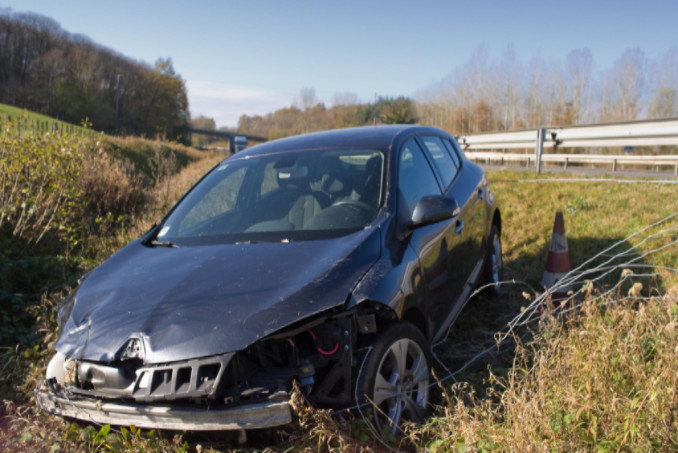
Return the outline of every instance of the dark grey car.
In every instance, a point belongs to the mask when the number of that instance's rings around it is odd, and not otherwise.
[[[36,391],[38,405],[46,411],[87,421],[153,428],[207,430],[256,428],[288,423],[291,419],[288,397],[295,380],[309,399],[320,406],[341,407],[365,403],[376,405],[375,421],[379,429],[394,431],[403,420],[421,420],[427,412],[430,382],[430,344],[443,338],[476,285],[489,281],[491,291],[499,292],[502,275],[500,213],[482,170],[465,158],[452,136],[438,129],[415,126],[379,126],[321,132],[256,145],[225,160],[199,181],[172,209],[161,222],[84,277],[59,311],[60,336],[45,380]]]

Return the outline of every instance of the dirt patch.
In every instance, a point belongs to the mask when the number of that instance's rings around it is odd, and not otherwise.
[[[5,432],[9,429],[9,417],[5,408],[3,404],[0,408],[0,433],[4,433]]]
[[[7,451],[6,438],[7,434],[9,431],[9,417],[4,407],[0,406],[0,451]]]

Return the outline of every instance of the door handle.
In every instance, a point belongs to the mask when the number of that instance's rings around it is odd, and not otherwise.
[[[464,223],[462,220],[458,220],[456,223],[455,228],[455,233],[460,236],[464,227]]]

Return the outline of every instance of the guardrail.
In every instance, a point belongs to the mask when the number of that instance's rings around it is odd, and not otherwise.
[[[193,128],[189,128],[187,133],[192,134],[192,133],[204,135],[207,135],[224,138],[229,138],[233,136],[238,135],[245,136],[248,141],[263,142],[269,141],[267,137],[256,136],[252,135],[241,134],[234,132],[221,131],[215,130],[199,129]]]
[[[674,168],[674,174],[678,176],[678,155],[642,155],[638,156],[608,155],[570,154],[542,154],[542,163],[546,162],[553,163],[562,164],[564,169],[568,169],[569,164],[581,163],[588,164],[611,164],[613,172],[618,170],[620,165],[639,165],[659,167],[669,166]],[[466,152],[466,156],[476,161],[483,161],[487,163],[493,163],[518,162],[523,163],[528,167],[532,164],[536,164],[536,158],[533,154],[505,153],[499,152]]]
[[[632,164],[658,166],[671,165],[675,167],[675,174],[678,174],[678,155],[663,155],[659,156],[645,155],[636,156],[624,155],[557,154],[544,153],[544,149],[618,147],[655,146],[678,145],[678,118],[661,120],[641,121],[607,124],[564,127],[552,127],[529,130],[458,136],[459,143],[470,159],[513,161],[517,160],[526,161],[529,167],[531,158],[537,172],[541,171],[542,162],[561,162],[566,168],[569,163],[612,163],[613,171],[617,169],[617,164]],[[534,154],[481,153],[475,150],[500,150],[521,149],[535,149]]]

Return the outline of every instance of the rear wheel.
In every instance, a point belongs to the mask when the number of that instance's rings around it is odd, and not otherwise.
[[[488,248],[486,255],[484,274],[484,285],[490,285],[485,288],[485,293],[492,297],[498,296],[502,293],[503,269],[503,264],[501,238],[497,225],[493,224],[491,231]]]
[[[403,422],[408,421],[418,423],[423,422],[428,412],[430,376],[430,357],[428,351],[428,343],[422,333],[412,323],[400,322],[390,326],[376,337],[356,384],[359,403],[367,403],[366,408],[372,410],[375,427],[381,433],[396,437]]]

